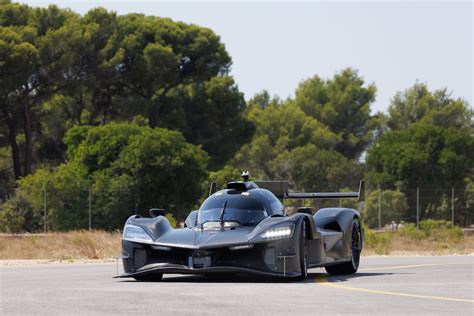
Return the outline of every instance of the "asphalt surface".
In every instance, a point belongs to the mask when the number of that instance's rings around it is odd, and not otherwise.
[[[210,279],[198,276],[165,275],[162,282],[150,283],[124,279],[112,279],[116,272],[116,264],[66,264],[0,268],[0,315],[51,314],[55,315],[126,314],[147,313],[159,315],[176,314],[200,315],[205,314],[276,314],[280,315],[321,314],[409,314],[428,315],[439,314],[474,315],[474,256],[442,256],[438,257],[375,257],[363,258],[359,272],[351,276],[328,276],[323,269],[312,269],[308,279],[301,282],[283,282],[271,279],[240,276],[223,279]]]

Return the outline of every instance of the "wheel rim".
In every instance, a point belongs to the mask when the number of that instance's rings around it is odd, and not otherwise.
[[[354,223],[352,231],[352,240],[351,244],[352,256],[352,262],[355,268],[357,268],[359,264],[360,258],[360,235],[358,227]]]

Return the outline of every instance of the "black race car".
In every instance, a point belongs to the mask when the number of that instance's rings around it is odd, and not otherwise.
[[[300,280],[306,278],[308,268],[324,267],[329,274],[351,274],[357,272],[363,241],[363,233],[359,211],[348,208],[325,208],[318,210],[313,216],[311,208],[301,208],[292,216],[285,216],[284,199],[323,199],[358,198],[361,202],[363,195],[363,181],[358,192],[322,193],[289,193],[287,182],[253,182],[248,180],[248,174],[244,174],[244,180],[228,183],[227,188],[211,194],[202,204],[199,210],[193,211],[189,214],[185,222],[185,228],[173,229],[167,219],[163,216],[150,217],[132,216],[126,221],[123,233],[122,248],[122,256],[124,273],[118,277],[132,277],[140,281],[161,280],[163,273],[185,274],[246,273],[292,278]],[[155,209],[150,212],[152,216],[160,213]]]

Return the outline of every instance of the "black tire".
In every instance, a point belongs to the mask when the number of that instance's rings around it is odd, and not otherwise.
[[[300,267],[301,275],[296,278],[297,280],[301,281],[307,278],[308,273],[307,254],[307,244],[306,227],[306,223],[304,219],[301,224],[300,231],[299,245],[300,249],[299,253],[300,255]]]
[[[144,282],[157,282],[162,280],[163,274],[159,273],[152,273],[154,274],[138,275],[132,277],[137,281]]]
[[[360,225],[358,220],[354,219],[352,224],[351,233],[351,261],[345,263],[324,267],[327,273],[335,275],[342,275],[353,274],[357,272],[359,266],[360,260],[360,256],[362,248],[362,239]]]

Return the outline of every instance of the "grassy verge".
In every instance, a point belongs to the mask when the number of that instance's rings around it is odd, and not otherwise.
[[[418,229],[412,224],[407,224],[397,232],[388,232],[378,233],[368,229],[365,230],[365,247],[364,254],[369,255],[374,254],[378,255],[401,254],[426,254],[437,255],[460,254],[470,254],[474,253],[474,235],[464,235],[462,231],[458,226],[454,226],[451,222],[442,221],[427,220],[420,222],[420,228]]]
[[[0,260],[51,260],[64,261],[110,259],[121,253],[121,234],[101,231],[71,231],[73,232],[30,235],[0,235]],[[426,229],[415,230],[412,226],[398,232],[377,233],[366,228],[363,255],[436,255],[459,254],[474,254],[474,235],[464,236],[458,231],[452,231],[441,228],[433,228],[428,234]]]
[[[72,232],[31,235],[4,235],[0,236],[0,259],[37,259],[60,260],[95,259],[109,259],[120,254],[121,250],[121,234],[101,231],[72,231]]]
[[[439,242],[431,239],[419,240],[412,239],[399,233],[385,232],[387,233],[372,233],[378,236],[375,241],[369,241],[366,237],[366,241],[362,254],[366,256],[373,255],[457,255],[474,254],[474,236],[465,236],[460,243],[446,242]]]

